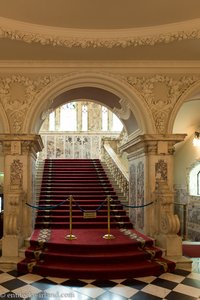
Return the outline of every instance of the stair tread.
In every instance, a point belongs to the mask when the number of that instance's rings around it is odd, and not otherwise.
[[[116,187],[110,180],[101,164],[100,160],[80,159],[45,159],[44,166],[40,179],[41,183],[38,187],[38,207],[35,222],[35,230],[29,244],[27,249],[23,250],[26,256],[18,265],[18,271],[24,273],[30,272],[47,276],[54,276],[72,278],[125,278],[134,277],[139,275],[144,276],[164,273],[162,263],[166,265],[166,261],[161,259],[162,251],[153,246],[153,240],[145,237],[141,234],[137,235],[133,229],[133,225],[130,220],[121,202],[126,200]],[[73,241],[66,239],[66,235],[70,232],[69,202],[68,196],[72,195],[74,200],[72,207],[72,221],[73,233],[77,234],[78,238]],[[105,239],[105,235],[109,233],[108,227],[107,204],[103,205],[108,195],[114,200],[110,202],[111,207],[110,224],[111,233],[116,236],[116,240]],[[102,205],[95,218],[84,218],[82,209],[86,212],[96,211]],[[129,232],[134,236],[127,237],[124,230],[119,228],[130,228]],[[173,269],[174,263],[167,264]],[[160,259],[161,264],[152,258]],[[42,238],[42,243],[39,242],[39,237]],[[40,210],[40,206],[44,208]]]

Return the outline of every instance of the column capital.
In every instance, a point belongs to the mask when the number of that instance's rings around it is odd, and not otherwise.
[[[128,153],[130,158],[131,157],[137,155],[144,154],[163,155],[161,154],[167,155],[165,154],[170,155],[174,153],[174,145],[184,140],[186,136],[186,134],[146,134],[142,135],[139,135],[136,137],[130,140],[128,140],[128,142],[124,144],[120,147],[120,151],[123,151]]]
[[[40,135],[34,134],[0,134],[0,143],[2,144],[3,148],[3,152],[8,155],[18,155],[31,154],[37,155],[35,154],[43,149],[43,143]]]

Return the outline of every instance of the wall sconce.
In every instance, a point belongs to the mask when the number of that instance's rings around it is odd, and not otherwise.
[[[194,133],[193,144],[195,146],[196,146],[200,147],[200,132],[195,131],[197,132]]]

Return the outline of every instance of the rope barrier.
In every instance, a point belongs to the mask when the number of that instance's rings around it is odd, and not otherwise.
[[[96,212],[100,210],[104,205],[106,201],[106,200],[103,201],[97,209],[93,210],[84,210],[73,198],[73,200],[76,205],[80,210],[80,211],[85,212]]]
[[[129,205],[122,204],[123,206],[131,208],[142,208],[150,205],[154,203],[153,200],[152,202],[142,205],[137,206]]]
[[[30,204],[26,202],[26,205],[32,208],[40,210],[50,210],[58,207],[62,205],[69,200],[67,199],[65,200],[60,203],[56,205],[52,206],[49,205],[48,207],[46,206],[35,206]]]
[[[68,199],[65,200],[58,204],[53,206],[35,206],[30,204],[26,202],[26,205],[32,208],[40,210],[49,210],[54,209],[62,205],[68,201]],[[96,212],[100,210],[104,205],[106,201],[105,199],[97,208],[98,209],[92,210],[84,210],[73,198],[73,200],[75,204],[80,210],[80,211],[85,212]],[[135,206],[137,205],[132,206],[134,205],[129,205],[121,204],[125,207],[134,208],[142,208],[150,205],[154,203],[153,201],[151,202],[143,205]]]

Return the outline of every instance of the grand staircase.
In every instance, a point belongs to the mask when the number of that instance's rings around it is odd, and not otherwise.
[[[18,263],[18,272],[23,274],[29,272],[46,276],[53,276],[71,278],[97,278],[101,279],[110,278],[124,278],[154,275],[158,275],[164,272],[174,270],[175,264],[162,258],[162,251],[154,246],[154,241],[133,229],[133,226],[111,184],[99,160],[80,159],[76,160],[72,159],[58,159],[50,160],[45,160],[38,205],[30,207],[30,209],[36,209],[35,229],[30,240],[30,245],[25,252],[25,257],[22,261]],[[110,218],[108,222],[108,210],[110,206]]]
[[[72,220],[73,228],[106,228],[108,222],[107,211],[107,197],[110,197],[110,205],[111,209],[110,224],[111,228],[132,228],[132,225],[111,184],[99,160],[72,160],[74,159],[65,160],[59,159],[61,160],[46,160],[44,167],[41,189],[39,205],[43,209],[39,209],[36,219],[35,228],[59,228],[65,229],[69,228],[69,216],[70,212],[69,207],[69,200],[65,201],[69,196],[73,197],[72,207],[73,211]],[[86,212],[96,212],[96,217],[85,218]],[[60,203],[64,203],[63,204],[59,206]]]

